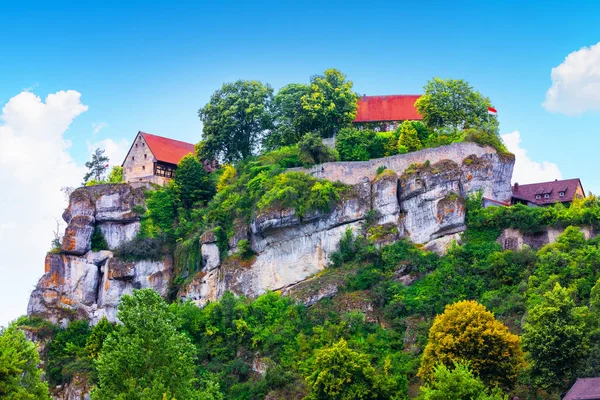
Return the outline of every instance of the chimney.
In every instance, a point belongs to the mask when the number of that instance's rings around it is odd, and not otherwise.
[[[363,101],[365,101],[366,103],[367,98],[366,94],[363,94]]]
[[[519,190],[519,184],[516,182],[515,181],[514,188],[514,192],[518,192]]]

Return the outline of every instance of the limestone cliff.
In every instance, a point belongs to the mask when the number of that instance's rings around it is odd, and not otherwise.
[[[240,240],[248,240],[257,256],[243,263],[234,257],[223,258],[214,234],[206,232],[201,239],[202,270],[181,289],[178,296],[201,305],[218,298],[227,290],[253,297],[270,290],[293,292],[294,286],[327,267],[330,257],[348,228],[354,233],[370,235],[380,243],[387,243],[403,237],[442,253],[465,227],[465,196],[479,190],[487,197],[502,201],[510,200],[514,156],[497,154],[495,150],[472,143],[461,143],[448,146],[363,162],[328,163],[300,171],[331,180],[338,180],[351,186],[351,190],[328,212],[314,212],[299,216],[294,209],[268,209],[255,216],[250,224],[236,222],[235,236],[230,239],[230,255],[234,253]],[[134,210],[144,202],[143,191],[122,183],[77,189],[71,196],[69,206],[63,216],[68,225],[60,252],[47,255],[45,272],[31,296],[27,313],[41,315],[55,322],[63,323],[75,317],[88,318],[93,324],[105,315],[113,322],[116,317],[116,307],[121,296],[137,288],[152,287],[165,297],[168,293],[173,271],[171,258],[158,262],[145,261],[128,263],[118,259],[111,250],[134,237],[139,229],[139,219]],[[91,237],[96,227],[102,231],[109,246],[109,251],[91,252]],[[323,288],[323,297],[335,292],[334,288]]]

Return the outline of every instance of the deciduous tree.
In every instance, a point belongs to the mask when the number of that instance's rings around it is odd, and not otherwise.
[[[586,352],[586,346],[585,307],[576,307],[570,291],[557,283],[552,290],[544,294],[541,303],[533,307],[530,311],[524,326],[523,345],[528,354],[531,366],[531,375],[534,385],[540,388],[560,391],[565,389],[574,380],[576,372]]]
[[[274,124],[274,129],[269,135],[266,141],[266,148],[273,149],[282,146],[293,145],[297,143],[303,135],[314,130],[315,127],[311,118],[307,111],[302,107],[302,97],[310,94],[311,89],[311,85],[291,83],[285,86],[278,91],[273,100]]]
[[[443,313],[437,316],[429,332],[428,342],[423,355],[418,375],[427,381],[432,378],[435,363],[442,363],[449,367],[453,366],[453,362],[468,361],[474,374],[485,383],[492,386],[498,384],[504,387],[512,387],[523,364],[523,353],[521,349],[519,337],[511,333],[506,326],[494,318],[493,314],[482,305],[474,301],[462,301],[447,306]]]
[[[204,203],[211,199],[216,191],[215,187],[204,167],[194,154],[188,154],[179,162],[174,179],[174,188],[180,201],[184,208],[191,208],[194,204],[199,202]]]
[[[12,326],[0,332],[0,398],[11,400],[29,399],[34,400],[50,400],[47,383],[41,381],[41,371],[37,368],[40,361],[39,355],[35,344],[27,340],[23,332],[15,327]]]
[[[203,124],[203,156],[209,155],[227,162],[236,162],[256,153],[266,132],[272,128],[272,115],[271,111],[273,91],[270,86],[257,81],[247,81],[239,80],[233,83],[226,83],[212,95],[209,103],[199,110],[198,114]]]

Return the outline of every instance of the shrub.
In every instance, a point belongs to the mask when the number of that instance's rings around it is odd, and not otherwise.
[[[371,144],[374,133],[373,131],[365,130],[360,130],[353,128],[344,128],[339,131],[336,137],[336,142],[335,147],[342,161],[365,161],[370,159],[369,147]]]
[[[336,160],[336,156],[332,150],[324,144],[322,138],[317,133],[308,133],[303,136],[298,143],[299,157],[305,167],[307,166]]]
[[[120,247],[115,250],[115,255],[119,258],[125,261],[139,261],[144,260],[155,261],[159,261],[164,258],[165,252],[166,241],[164,236],[160,236],[155,238],[149,238],[138,235],[130,241],[122,244]]]
[[[103,250],[108,250],[108,245],[101,230],[99,226],[95,226],[93,233],[91,237],[91,250],[95,252],[97,252]]]
[[[409,152],[418,150],[422,148],[422,144],[419,138],[418,133],[411,121],[406,121],[402,123],[398,129],[399,135],[398,141],[398,145],[403,147],[401,150],[399,146],[399,151],[405,149]]]

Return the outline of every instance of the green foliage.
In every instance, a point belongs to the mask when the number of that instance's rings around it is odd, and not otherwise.
[[[123,182],[123,167],[121,166],[113,166],[111,170],[107,179],[107,183],[114,184]]]
[[[74,375],[78,373],[83,374],[88,374],[92,369],[92,365],[85,348],[87,340],[90,334],[90,328],[87,321],[75,320],[68,325],[66,329],[59,331],[48,346],[48,361],[46,371],[49,381],[53,385],[61,385],[70,382]]]
[[[346,75],[335,69],[328,69],[321,75],[316,75],[311,78],[311,88],[310,93],[304,94],[301,98],[302,108],[307,114],[321,136],[327,138],[331,137],[342,128],[349,126],[356,116],[357,104],[358,96],[352,90],[353,83],[346,80]]]
[[[108,245],[101,230],[99,226],[95,226],[94,230],[91,237],[91,250],[95,252],[103,250],[108,250]]]
[[[108,335],[97,362],[99,385],[92,393],[92,399],[151,399],[162,400],[164,396],[168,398],[193,399],[203,398],[197,388],[194,370],[195,348],[186,335],[175,330],[175,317],[163,299],[151,289],[134,290],[133,295],[122,296],[117,317],[123,323],[118,328]]]
[[[496,390],[490,394],[484,383],[472,373],[468,366],[470,364],[463,362],[454,362],[452,370],[444,364],[438,364],[434,367],[433,376],[430,383],[421,387],[421,395],[418,399],[425,400],[502,400],[507,399],[507,396],[503,396]]]
[[[238,249],[238,254],[241,258],[246,260],[251,258],[256,253],[252,250],[250,242],[246,239],[243,239],[239,241],[237,245]]]
[[[449,366],[458,361],[468,361],[474,374],[485,383],[491,386],[499,385],[509,388],[513,387],[520,370],[524,366],[523,353],[521,349],[519,336],[513,334],[501,323],[483,306],[474,301],[462,301],[446,307],[444,313],[436,317],[429,333],[429,342],[426,347],[421,361],[420,376],[426,380],[432,380],[434,365],[439,362]]]
[[[201,152],[204,160],[216,158],[226,162],[237,162],[255,154],[260,146],[262,136],[265,130],[271,129],[273,124],[271,111],[273,91],[270,86],[257,81],[245,81],[239,80],[233,83],[226,83],[211,96],[209,103],[199,110],[198,114],[203,124],[203,144]]]
[[[369,147],[371,143],[371,139],[374,134],[374,131],[360,130],[353,128],[342,128],[336,136],[335,148],[339,154],[342,161],[365,161],[370,159]]]
[[[102,182],[107,169],[108,165],[109,158],[104,155],[105,150],[97,148],[92,155],[92,160],[85,163],[86,168],[88,168],[88,172],[84,175],[83,182],[84,186],[85,184],[92,179],[97,182]]]
[[[278,91],[273,100],[274,123],[275,127],[266,139],[265,144],[268,149],[272,150],[281,146],[289,146],[297,144],[305,133],[313,131],[314,127],[314,122],[302,105],[302,97],[310,95],[311,89],[311,85],[291,83],[285,86]]]
[[[115,255],[120,259],[124,261],[140,261],[144,260],[155,261],[159,261],[164,258],[166,251],[165,247],[167,245],[164,237],[150,238],[138,235],[131,240],[120,245],[115,251]]]
[[[383,374],[378,375],[365,354],[360,353],[349,348],[346,340],[342,339],[331,347],[318,350],[312,373],[307,378],[311,390],[306,399],[338,399],[342,400],[367,399],[388,399],[397,398],[397,383],[387,375],[387,370]]]
[[[535,387],[559,391],[566,390],[575,379],[577,370],[587,350],[586,346],[585,307],[575,307],[571,292],[557,283],[552,290],[544,294],[542,302],[533,307],[529,312],[524,328],[523,343],[524,348],[528,353],[531,369],[530,373]]]
[[[305,167],[316,164],[319,164],[336,160],[336,156],[334,152],[324,144],[320,136],[314,133],[305,134],[298,142],[299,157]]]
[[[403,150],[401,151],[399,147],[399,152],[402,152],[405,148],[408,152],[416,151],[422,148],[422,143],[419,138],[418,132],[411,121],[407,121],[402,123],[398,129],[399,133],[398,146],[403,146]]]
[[[173,189],[176,194],[179,201],[185,209],[189,209],[197,203],[204,204],[212,198],[216,191],[215,187],[201,162],[192,154],[188,154],[182,158],[178,165],[173,182]]]
[[[489,98],[485,97],[475,90],[465,80],[446,79],[434,78],[426,83],[424,87],[424,94],[419,98],[415,104],[419,112],[423,117],[423,122],[429,127],[433,129],[445,127],[451,127],[461,129],[478,126],[490,119],[495,120],[495,117],[488,117],[488,109],[491,105]]]
[[[25,334],[14,326],[11,326],[0,331],[0,398],[10,400],[30,399],[33,400],[50,400],[47,383],[41,381],[41,370],[37,368],[40,361],[36,345],[26,339]]]

